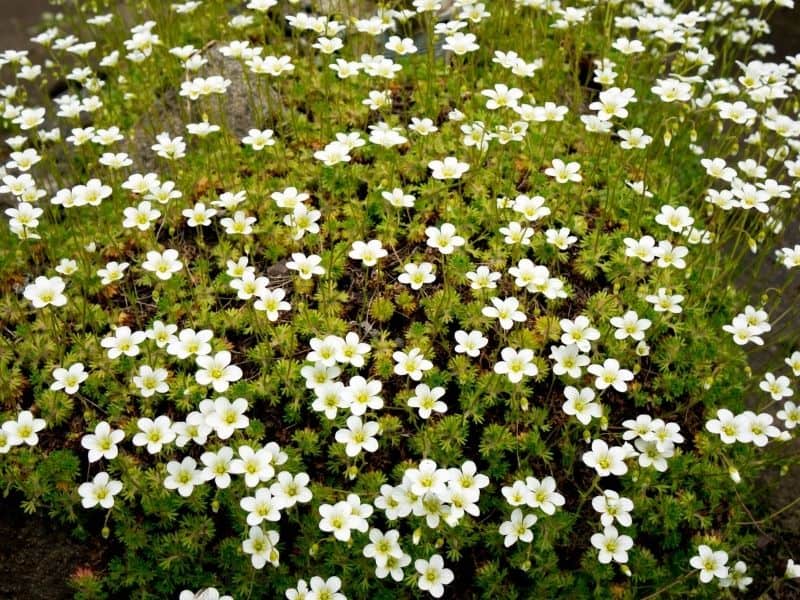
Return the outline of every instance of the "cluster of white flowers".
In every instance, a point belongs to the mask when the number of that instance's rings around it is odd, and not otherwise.
[[[635,178],[620,193],[655,200],[656,216],[632,220],[621,245],[610,249],[626,265],[646,273],[634,297],[602,323],[588,305],[576,309],[559,302],[574,295],[565,270],[536,263],[546,253],[561,260],[588,248],[585,223],[564,219],[566,202],[508,189],[493,204],[499,218],[485,231],[475,231],[448,206],[419,223],[413,257],[380,229],[347,238],[347,256],[370,273],[396,268],[396,281],[424,298],[437,280],[471,290],[475,312],[455,326],[453,351],[487,367],[489,376],[528,411],[524,378],[558,377],[563,412],[587,429],[582,462],[601,478],[627,475],[630,462],[663,473],[684,439],[679,424],[642,413],[608,432],[616,399],[640,387],[640,358],[650,355],[647,336],[675,324],[684,309],[683,274],[707,273],[688,247],[714,243],[724,230],[709,223],[718,211],[758,222],[763,234],[746,240],[751,249],[783,228],[781,207],[800,186],[800,120],[781,101],[800,88],[800,56],[775,65],[757,59],[739,63],[738,75],[709,79],[715,61],[702,26],[738,11],[724,2],[685,14],[656,2],[633,5],[606,21],[615,30],[605,56],[594,58],[592,80],[599,88],[580,117],[555,99],[534,99],[527,91],[545,61],[506,48],[489,50],[494,76],[469,94],[475,109],[450,105],[441,115],[396,115],[402,97],[396,84],[420,50],[406,25],[419,15],[431,28],[428,48],[445,53],[454,70],[490,44],[477,37],[494,8],[471,0],[413,0],[409,9],[378,8],[373,15],[343,20],[303,10],[284,16],[298,43],[320,68],[326,104],[335,101],[329,83],[359,83],[356,109],[370,115],[358,127],[330,122],[299,159],[320,161],[325,177],[381,156],[391,162],[416,151],[426,181],[421,185],[383,178],[375,189],[399,224],[435,194],[461,193],[505,145],[529,149],[570,119],[625,153]],[[212,183],[209,194],[193,191],[181,172],[207,135],[229,136],[227,123],[211,123],[205,109],[231,92],[233,81],[207,71],[211,49],[187,44],[166,49],[166,58],[183,71],[176,93],[200,120],[185,124],[188,138],[158,129],[147,144],[165,172],[130,172],[135,161],[122,148],[135,142],[133,133],[101,122],[102,89],[113,82],[81,62],[66,77],[80,85],[80,93],[62,93],[49,107],[25,106],[17,84],[0,89],[2,117],[20,132],[6,141],[12,152],[0,171],[0,194],[9,194],[17,204],[5,210],[11,233],[21,240],[36,240],[44,212],[38,201],[50,196],[50,210],[72,217],[123,200],[122,228],[142,242],[129,254],[102,257],[101,264],[65,256],[54,270],[66,278],[85,269],[111,294],[142,276],[156,286],[196,285],[192,252],[162,245],[161,228],[183,218],[200,243],[210,231],[223,232],[237,249],[219,259],[230,291],[273,324],[306,302],[289,288],[290,277],[267,277],[252,250],[260,234],[277,230],[291,238],[282,262],[304,288],[320,277],[333,283],[337,250],[324,247],[326,231],[338,214],[323,214],[325,195],[317,186],[271,192],[268,210],[244,191]],[[256,569],[279,564],[278,531],[261,527],[281,520],[281,511],[312,500],[309,474],[277,470],[289,458],[277,443],[239,440],[251,423],[242,385],[241,350],[215,339],[212,331],[156,321],[145,331],[121,324],[98,342],[116,366],[145,355],[126,376],[138,396],[151,402],[185,384],[215,391],[184,416],[139,416],[132,444],[155,456],[169,447],[235,441],[167,463],[163,485],[186,498],[208,481],[227,489],[238,474],[252,494],[239,499],[249,531],[241,547]],[[374,505],[391,522],[414,515],[432,529],[480,516],[479,499],[489,480],[469,459],[459,468],[441,468],[427,457],[406,470],[399,486],[384,485],[372,505],[350,492],[344,500],[319,506],[320,530],[348,543],[354,530],[370,537],[362,554],[374,560],[376,577],[402,581],[413,558],[401,547],[401,530],[369,528]],[[372,346],[351,330],[343,336],[315,333],[302,370],[311,410],[319,415],[348,462],[347,476],[354,480],[366,454],[379,452],[385,384],[367,372]],[[709,156],[692,130],[686,147],[698,157],[702,188],[677,195],[647,175],[655,132],[634,126],[633,107],[661,102],[665,111],[663,145],[668,148],[694,110],[734,129],[753,159],[721,150]],[[245,30],[265,19],[278,0],[251,0],[219,26],[243,39],[220,39],[217,52],[239,64],[249,88],[280,87],[303,75],[306,56],[272,55]],[[414,386],[395,395],[410,418],[436,421],[457,406],[432,359],[443,359],[439,346],[411,337],[375,350],[393,358],[393,374]],[[777,413],[786,431],[774,426],[772,413],[719,409],[705,427],[727,444],[787,439],[800,420],[790,377],[766,372],[758,387],[783,406]],[[513,512],[499,527],[505,546],[532,541],[534,523],[567,503],[552,477],[524,477],[500,489]],[[63,52],[111,71],[122,59],[135,65],[150,60],[162,42],[153,20],[133,26],[118,50],[96,57],[97,44],[50,29],[32,38],[57,56]],[[591,500],[604,530],[590,537],[600,563],[626,563],[634,540],[616,528],[632,526],[633,501],[608,488]],[[523,166],[565,197],[574,192],[584,200],[582,181],[595,178],[594,164],[570,160],[573,151],[545,143],[537,164]],[[103,175],[55,184],[37,174],[45,148],[63,138],[69,152],[90,156]],[[729,569],[727,553],[701,545],[690,563],[702,581],[742,589],[751,581],[741,560]],[[536,9],[552,31],[561,32],[589,23],[596,8],[536,0],[515,0],[521,15]],[[53,369],[50,389],[85,400],[99,375],[70,357]],[[723,328],[737,345],[762,344],[771,327],[765,307],[748,306]],[[104,419],[80,440],[90,464],[117,459],[125,432]],[[0,427],[0,454],[22,444],[35,445],[46,422],[25,409]],[[36,309],[65,307],[67,280],[35,272],[21,294]],[[419,589],[439,598],[455,576],[438,553],[414,561]],[[103,470],[78,487],[83,506],[111,509],[123,486]],[[636,83],[613,58],[645,57],[665,45],[675,49],[668,69]],[[340,578],[314,576],[285,591],[288,599],[344,600]],[[240,140],[247,158],[286,141],[283,128],[265,129],[261,114]],[[44,70],[22,51],[0,53],[0,66],[13,65],[16,82],[41,80]],[[759,18],[737,18],[723,22],[727,39],[742,46],[767,25]],[[514,260],[469,264],[486,241],[507,246]],[[347,53],[351,35],[367,36],[392,55]],[[800,266],[800,245],[779,249],[775,256],[788,270]],[[176,16],[195,12],[203,2],[192,0],[169,6]],[[443,146],[434,134],[453,132],[459,148]],[[541,314],[545,302],[559,312],[551,328]],[[92,27],[104,27],[115,18],[110,14],[87,18]],[[138,97],[124,75],[119,75],[127,103]],[[800,373],[800,351],[785,359],[796,378]],[[469,268],[462,280],[451,281],[453,263]],[[549,363],[535,352],[551,340]],[[220,598],[216,588],[205,589],[205,598]],[[751,45],[756,54],[769,53],[764,45]],[[188,381],[180,361],[189,361]],[[180,600],[200,595],[186,590]]]

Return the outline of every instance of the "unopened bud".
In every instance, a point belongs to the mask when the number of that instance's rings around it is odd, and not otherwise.
[[[741,477],[738,470],[734,466],[730,466],[728,471],[730,476],[733,481],[737,484],[741,482]]]

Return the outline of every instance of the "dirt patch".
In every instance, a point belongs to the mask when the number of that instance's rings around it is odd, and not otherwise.
[[[67,527],[61,527],[44,515],[26,515],[20,508],[20,498],[13,496],[0,501],[0,587],[0,600],[59,600],[72,598],[73,594],[67,583],[70,576],[79,568],[88,566],[87,561],[92,553],[91,549],[71,538]]]

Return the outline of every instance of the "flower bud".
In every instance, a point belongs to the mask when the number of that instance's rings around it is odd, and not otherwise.
[[[741,477],[739,473],[738,469],[731,465],[729,468],[728,472],[732,480],[737,484],[741,482]]]

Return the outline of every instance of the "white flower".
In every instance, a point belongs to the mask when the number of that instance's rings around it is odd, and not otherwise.
[[[171,419],[168,416],[162,415],[153,420],[145,417],[138,419],[137,424],[140,431],[133,436],[133,444],[136,446],[146,446],[147,451],[151,454],[155,454],[161,451],[164,444],[169,444],[175,439],[176,435],[172,427]]]
[[[170,390],[166,380],[168,374],[167,370],[163,368],[158,368],[154,369],[147,365],[141,365],[138,370],[138,374],[133,377],[133,382],[139,389],[142,397],[150,397],[155,393],[165,393]]]
[[[384,407],[384,402],[380,395],[382,385],[380,381],[374,380],[367,380],[360,376],[355,376],[350,379],[348,386],[345,391],[349,399],[345,403],[349,408],[352,414],[358,416],[363,415],[368,408],[374,410],[379,410]]]
[[[800,422],[800,408],[794,402],[788,401],[784,403],[782,410],[777,412],[777,417],[784,421],[784,426],[787,430],[794,429]]]
[[[268,488],[261,487],[256,490],[254,496],[243,497],[240,501],[241,508],[248,513],[247,518],[248,525],[252,526],[256,526],[260,524],[265,520],[273,522],[279,521],[281,517],[280,511],[284,508],[280,501],[276,499]]]
[[[565,505],[565,497],[556,491],[556,483],[554,477],[548,476],[539,481],[536,477],[526,477],[525,484],[531,493],[527,498],[527,504],[532,508],[538,508],[548,515],[553,515],[557,507]]]
[[[746,411],[735,418],[741,422],[741,428],[737,437],[737,441],[745,443],[752,443],[758,447],[762,447],[766,445],[770,438],[778,437],[780,434],[780,430],[772,424],[773,418],[770,414],[766,413],[755,414],[751,411]]]
[[[334,141],[326,145],[323,149],[315,152],[313,157],[321,161],[327,166],[333,166],[341,162],[350,162],[351,158],[349,154],[350,148],[342,142]]]
[[[549,229],[545,231],[546,241],[550,244],[555,246],[560,250],[566,250],[577,241],[577,237],[571,234],[570,229],[564,227],[559,229]]]
[[[391,191],[384,191],[381,193],[382,197],[386,200],[393,206],[397,208],[413,208],[415,201],[415,197],[411,194],[407,194],[400,188],[395,188]]]
[[[55,381],[51,384],[50,389],[55,391],[63,389],[65,393],[72,395],[77,392],[81,383],[88,378],[88,373],[85,372],[83,364],[79,362],[73,364],[66,369],[60,367],[53,370],[53,377]]]
[[[206,424],[204,414],[197,411],[193,411],[187,415],[185,421],[173,423],[173,430],[176,434],[176,438],[175,442],[178,447],[184,447],[190,440],[201,446],[205,445],[208,437],[212,431],[211,427]],[[199,403],[202,408],[205,401]]]
[[[656,79],[656,85],[651,87],[651,91],[655,94],[659,96],[662,101],[668,103],[676,101],[687,102],[692,98],[693,91],[690,84],[673,78],[666,79]]]
[[[293,506],[297,503],[306,503],[311,501],[312,497],[312,493],[308,486],[310,479],[308,474],[302,472],[292,476],[292,474],[286,471],[280,471],[276,477],[276,481],[270,487],[270,492],[275,499],[282,507],[287,508]]]
[[[628,257],[635,257],[647,263],[651,262],[656,258],[655,247],[655,241],[653,237],[645,234],[641,239],[637,240],[628,237],[623,240],[626,247],[625,255]]]
[[[590,358],[586,355],[581,353],[577,344],[567,344],[569,345],[551,346],[551,353],[549,357],[555,363],[552,368],[555,375],[566,375],[576,379],[580,377],[582,372],[582,368],[590,364]]]
[[[275,471],[272,465],[274,461],[274,457],[266,447],[258,450],[253,450],[250,446],[244,445],[238,448],[239,458],[232,460],[230,464],[230,472],[236,474],[243,474],[245,479],[245,483],[247,487],[255,487],[261,482],[269,481],[274,475]]]
[[[427,238],[427,245],[437,249],[444,255],[452,254],[455,248],[465,245],[465,241],[463,237],[456,235],[455,226],[449,223],[444,223],[440,228],[434,227],[428,227],[425,231]]]
[[[504,546],[508,548],[518,541],[529,543],[533,540],[533,535],[531,528],[538,520],[535,514],[531,514],[523,515],[521,509],[517,508],[512,513],[509,521],[503,522],[499,529],[499,533],[504,536]]]
[[[522,380],[523,376],[534,377],[538,374],[538,368],[533,361],[534,355],[533,350],[525,348],[518,350],[508,347],[502,349],[501,354],[502,360],[497,362],[494,366],[494,372],[500,374],[505,374],[511,383],[518,383]]]
[[[651,466],[660,472],[666,471],[668,467],[667,459],[674,455],[674,445],[670,442],[660,445],[654,440],[647,440],[639,438],[635,440],[634,445],[639,453],[638,460],[640,466],[646,468]]]
[[[266,293],[269,282],[269,278],[261,276],[257,277],[253,272],[244,272],[241,278],[231,280],[230,284],[231,288],[237,290],[237,297],[243,300],[248,300],[255,296],[259,297]]]
[[[233,458],[233,450],[227,446],[223,446],[216,452],[207,451],[202,454],[200,458],[204,466],[202,473],[203,479],[207,481],[214,480],[216,486],[221,489],[227,488],[231,483],[230,469]]]
[[[628,337],[636,341],[641,341],[644,337],[644,333],[651,325],[651,321],[645,318],[640,319],[635,311],[628,311],[621,317],[614,317],[610,319],[611,325],[616,328],[615,335],[616,339],[622,340]]]
[[[412,262],[403,266],[404,272],[399,275],[398,280],[402,284],[410,285],[413,290],[419,290],[425,284],[432,283],[436,278],[434,274],[434,264],[427,262],[423,262],[418,264]]]
[[[592,499],[592,506],[596,512],[601,513],[601,524],[605,527],[611,527],[615,519],[622,526],[629,527],[632,523],[630,512],[634,507],[633,503],[630,499],[620,496],[615,490],[604,490],[602,495],[596,496]]]
[[[10,420],[3,423],[2,429],[5,439],[5,445],[10,446],[18,446],[24,444],[31,446],[38,444],[39,438],[37,433],[46,427],[45,419],[35,418],[30,411],[24,410],[18,414],[16,420]]]
[[[579,174],[580,164],[576,162],[565,163],[559,159],[553,159],[551,167],[545,168],[545,174],[555,179],[558,183],[577,182],[581,181],[583,177]]]
[[[149,229],[152,223],[158,219],[162,214],[159,210],[152,208],[152,203],[144,199],[135,207],[126,207],[123,212],[124,217],[123,224],[123,228],[136,228],[142,231]]]
[[[708,545],[703,544],[698,547],[698,554],[689,559],[691,567],[700,570],[700,581],[703,583],[709,583],[714,577],[721,579],[728,577],[730,571],[726,565],[728,560],[728,556],[726,552],[721,550],[717,551],[713,551]]]
[[[769,394],[773,400],[778,401],[785,397],[793,396],[793,391],[790,386],[790,382],[789,378],[785,376],[776,377],[770,372],[766,372],[763,379],[759,384],[759,388]]]
[[[167,353],[181,359],[185,359],[192,355],[200,356],[209,354],[212,349],[209,342],[213,337],[213,331],[206,329],[195,332],[193,329],[184,329],[179,332],[178,336],[170,341],[166,349]]]
[[[310,591],[308,596],[308,600],[347,600],[344,594],[339,593],[342,584],[340,578],[335,576],[331,577],[325,580],[318,576],[313,576],[310,581]]]
[[[786,569],[784,575],[787,578],[800,578],[800,564],[796,564],[792,558],[787,561]]]
[[[568,399],[562,406],[563,411],[568,415],[574,416],[584,425],[588,425],[593,418],[600,418],[602,415],[602,409],[599,403],[594,402],[595,394],[591,388],[585,387],[579,390],[571,386],[567,386],[564,390],[564,396]]]
[[[591,326],[589,319],[585,315],[580,315],[573,320],[565,319],[558,321],[563,333],[560,339],[563,344],[568,345],[575,344],[581,352],[585,353],[591,351],[591,342],[600,339],[600,332]]]
[[[273,322],[278,320],[280,316],[280,312],[291,310],[290,302],[284,301],[285,291],[283,288],[276,288],[271,290],[264,290],[259,294],[257,299],[254,303],[254,310],[266,312],[268,319]]]
[[[409,407],[417,408],[420,417],[427,420],[433,412],[443,413],[447,411],[447,404],[439,400],[445,393],[444,387],[435,387],[431,389],[427,384],[420,384],[416,386],[414,395],[409,398],[407,403]]]
[[[80,485],[78,491],[81,498],[81,503],[84,508],[91,508],[99,504],[103,509],[109,509],[113,507],[114,503],[114,496],[120,493],[123,486],[121,481],[111,480],[107,472],[100,472],[94,477],[92,482],[87,482]]]
[[[612,560],[618,563],[623,564],[628,561],[628,556],[627,552],[633,545],[633,541],[631,537],[626,535],[620,535],[614,526],[606,526],[602,533],[596,533],[591,536],[591,542],[593,546],[599,550],[598,561],[603,564],[609,564]]]
[[[672,295],[667,293],[665,287],[660,287],[657,294],[650,294],[645,297],[646,301],[654,305],[654,310],[657,312],[668,312],[676,314],[682,312],[682,308],[680,304],[684,299],[684,295],[676,294]]]
[[[800,351],[794,351],[790,356],[785,359],[785,363],[791,368],[795,376],[800,376]]]
[[[465,275],[470,282],[470,287],[475,290],[482,289],[494,289],[498,286],[496,282],[501,279],[501,273],[492,271],[486,266],[480,266],[473,272],[469,272]]]
[[[446,43],[442,45],[442,49],[450,51],[459,56],[478,50],[479,46],[476,42],[476,36],[470,33],[457,32],[451,35],[450,35],[445,38]]]
[[[124,272],[128,267],[130,263],[124,262],[120,263],[113,261],[106,264],[105,268],[97,270],[97,274],[101,279],[101,284],[106,285],[119,280],[124,276]]]
[[[145,332],[139,331],[134,332],[127,326],[117,327],[114,331],[114,335],[106,337],[101,341],[101,346],[108,350],[108,358],[115,359],[123,354],[130,357],[135,356],[139,354],[139,346],[147,337]]]
[[[394,373],[398,375],[407,375],[413,380],[418,381],[422,379],[423,372],[433,368],[433,363],[425,358],[419,348],[412,348],[408,353],[401,351],[395,351],[392,356],[396,363],[394,369]]]
[[[515,297],[504,298],[492,297],[490,300],[493,306],[486,306],[482,308],[482,314],[488,317],[498,319],[501,326],[504,330],[508,330],[512,328],[515,322],[523,322],[527,319],[526,314],[519,310],[519,302]]]
[[[259,526],[250,527],[248,539],[244,540],[242,544],[243,553],[251,555],[251,562],[254,568],[259,569],[263,568],[268,562],[276,568],[279,564],[279,554],[276,546],[279,540],[279,533],[274,530],[270,530],[265,533]]]
[[[237,381],[241,378],[243,374],[241,369],[237,366],[231,364],[231,354],[227,351],[221,351],[212,356],[196,356],[196,362],[199,368],[195,375],[195,379],[199,385],[212,385],[215,392],[223,392],[227,390],[230,383]]]
[[[81,442],[82,447],[88,450],[88,459],[90,463],[98,461],[102,458],[109,460],[116,458],[118,454],[118,450],[117,445],[124,439],[125,435],[121,429],[112,430],[110,425],[106,421],[101,421],[95,427],[94,434],[87,434],[82,437]]]
[[[596,377],[595,386],[598,390],[604,390],[610,386],[619,392],[625,392],[627,389],[627,382],[633,380],[634,375],[630,370],[620,368],[619,362],[616,359],[610,358],[605,360],[603,364],[593,364],[587,367],[587,371]]]
[[[182,215],[187,218],[187,225],[191,227],[207,226],[211,224],[211,218],[218,214],[216,209],[207,207],[203,202],[198,202],[191,208],[185,209],[182,211]]]
[[[50,278],[42,276],[38,276],[33,283],[26,286],[23,292],[23,296],[30,301],[35,308],[42,308],[48,305],[59,307],[63,306],[67,303],[67,299],[63,292],[66,285],[63,279],[57,276]]]
[[[336,441],[345,445],[345,452],[348,457],[356,457],[362,450],[368,452],[375,452],[378,448],[378,442],[375,437],[381,429],[377,421],[369,421],[363,422],[359,416],[349,416],[346,422],[347,428],[337,430],[335,437]]]
[[[157,277],[162,280],[167,280],[171,278],[173,274],[179,271],[183,268],[183,264],[179,259],[179,254],[177,250],[171,249],[167,249],[162,253],[155,251],[147,251],[146,260],[142,264],[142,268],[148,271],[154,272]]]
[[[242,139],[242,143],[250,147],[255,151],[260,151],[265,147],[272,146],[276,143],[273,137],[274,132],[270,129],[261,130],[257,129],[250,129],[247,135]]]
[[[302,253],[292,253],[292,260],[287,262],[286,267],[291,270],[297,271],[301,279],[309,280],[315,275],[322,275],[327,271],[320,265],[322,258],[314,253],[308,256]]]
[[[433,597],[438,598],[444,594],[444,586],[452,582],[455,578],[452,570],[444,567],[444,559],[438,554],[434,554],[429,560],[417,559],[414,564],[416,570],[419,574],[418,585],[421,590],[429,592]]]
[[[627,451],[621,447],[609,447],[604,440],[593,440],[591,450],[584,453],[582,457],[583,462],[588,466],[595,469],[600,477],[604,477],[611,474],[619,476],[625,474],[628,470],[625,461]]]
[[[733,444],[741,436],[743,425],[742,421],[735,416],[732,412],[727,409],[718,409],[716,414],[717,418],[707,421],[706,425],[706,429],[711,432],[719,435],[724,444]]]
[[[168,474],[164,481],[164,486],[168,489],[172,490],[177,489],[179,494],[183,497],[187,497],[191,495],[195,486],[203,484],[205,480],[201,471],[197,469],[197,462],[191,457],[186,456],[180,463],[176,461],[170,461],[166,467]]]
[[[746,591],[747,587],[752,583],[753,578],[745,575],[747,571],[747,565],[742,561],[737,561],[732,570],[729,570],[729,574],[727,578],[720,579],[718,583],[721,588],[734,587],[740,591]]]
[[[500,228],[499,231],[504,236],[504,242],[509,245],[518,244],[526,246],[530,245],[534,233],[534,229],[530,227],[523,227],[518,221],[511,221],[508,225]]]
[[[659,242],[658,246],[653,250],[654,254],[658,259],[657,266],[661,268],[665,268],[672,266],[678,269],[684,269],[687,263],[683,260],[688,254],[688,248],[681,246],[673,246],[671,242],[665,240]]]
[[[432,177],[437,180],[458,179],[468,171],[470,167],[468,163],[461,162],[455,157],[449,156],[441,160],[434,160],[429,162],[428,165],[432,172]]]
[[[232,436],[235,430],[246,428],[249,424],[249,418],[244,414],[248,408],[248,404],[246,398],[238,398],[232,402],[226,398],[221,396],[213,400],[213,411],[206,415],[206,424],[209,425],[220,439],[227,439]]]
[[[337,347],[335,358],[336,362],[344,364],[350,364],[357,368],[363,367],[365,363],[365,356],[370,352],[371,348],[369,344],[360,341],[359,336],[353,332],[349,332]]]
[[[329,420],[335,419],[339,409],[345,409],[350,406],[351,398],[342,382],[336,381],[328,381],[314,387],[315,398],[311,406],[312,410],[319,412],[323,412]]]
[[[226,234],[233,235],[249,235],[253,233],[253,229],[252,225],[256,223],[257,219],[256,217],[248,216],[245,211],[239,210],[234,213],[233,217],[227,217],[220,219],[220,223],[225,229]]]
[[[365,267],[375,266],[378,260],[388,256],[388,252],[383,248],[380,240],[371,240],[365,244],[363,241],[355,241],[352,245],[349,257],[356,260],[360,260]]]
[[[456,353],[464,353],[473,358],[480,356],[480,350],[486,346],[489,340],[478,330],[473,330],[468,333],[462,329],[455,332],[455,339],[457,343],[454,349]]]
[[[322,518],[319,524],[319,528],[324,532],[332,533],[337,540],[342,541],[349,541],[351,537],[351,530],[355,528],[359,525],[358,518],[353,513],[353,508],[348,502],[340,501],[334,505],[326,504],[322,504],[319,508],[319,512]]]

